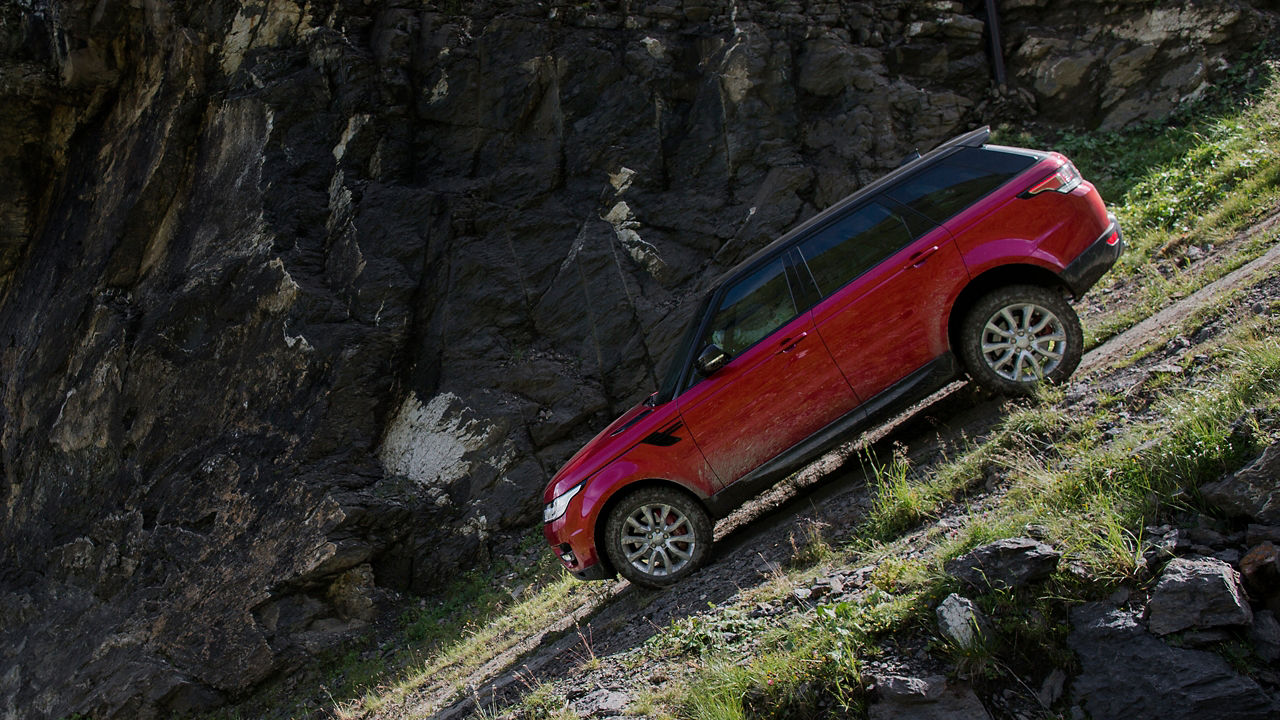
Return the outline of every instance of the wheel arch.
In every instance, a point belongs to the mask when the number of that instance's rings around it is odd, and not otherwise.
[[[1013,285],[1034,285],[1057,291],[1068,297],[1072,296],[1070,288],[1059,276],[1052,271],[1041,266],[1028,264],[1012,264],[993,268],[972,279],[959,294],[953,303],[948,318],[947,330],[949,347],[958,353],[958,335],[962,322],[969,311],[982,297],[998,288]]]
[[[609,558],[605,548],[605,529],[609,517],[615,506],[629,495],[648,488],[662,488],[671,489],[684,494],[693,500],[706,511],[714,526],[714,516],[710,511],[705,500],[685,485],[668,479],[654,478],[647,478],[625,484],[615,489],[606,500],[596,517],[593,529],[593,535],[598,559],[610,575],[616,576],[618,571]]]

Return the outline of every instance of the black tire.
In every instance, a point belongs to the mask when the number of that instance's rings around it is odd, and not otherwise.
[[[967,313],[959,330],[958,347],[962,363],[970,377],[979,385],[994,392],[1013,395],[1032,395],[1040,382],[1059,383],[1066,380],[1077,367],[1081,358],[1083,339],[1079,319],[1070,304],[1057,291],[1039,286],[1015,285],[998,289],[981,298]]]
[[[648,487],[628,494],[612,508],[606,521],[604,543],[606,552],[614,568],[633,583],[651,587],[665,587],[673,584],[696,571],[706,559],[713,539],[713,526],[705,510],[691,495],[675,489],[664,487]]]

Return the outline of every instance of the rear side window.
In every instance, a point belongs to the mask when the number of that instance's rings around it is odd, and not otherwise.
[[[828,296],[910,242],[912,235],[905,221],[898,213],[879,203],[873,202],[862,206],[800,242],[797,246],[809,267],[820,292],[824,298]]]
[[[728,289],[716,310],[703,345],[715,344],[735,357],[796,316],[798,311],[787,281],[784,260],[779,258],[740,280]]]
[[[968,207],[1035,163],[1036,157],[1024,154],[988,148],[962,148],[961,150],[929,166],[886,191],[886,195],[922,214],[937,223],[941,223]]]

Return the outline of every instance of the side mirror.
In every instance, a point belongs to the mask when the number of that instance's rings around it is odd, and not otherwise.
[[[695,362],[697,368],[703,376],[709,376],[717,371],[725,365],[731,360],[731,356],[725,351],[717,345],[712,344],[704,348],[698,356]]]

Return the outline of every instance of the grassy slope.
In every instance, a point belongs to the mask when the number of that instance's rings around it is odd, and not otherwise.
[[[1256,419],[1240,424],[1250,408],[1276,407],[1280,362],[1278,308],[1273,300],[1267,314],[1246,313],[1233,329],[1179,356],[1186,373],[1147,379],[1137,393],[1100,390],[1069,398],[1061,389],[1007,408],[1008,416],[994,431],[960,449],[946,462],[915,468],[902,456],[879,464],[868,458],[874,505],[863,525],[832,539],[814,531],[798,546],[795,568],[727,604],[663,629],[637,656],[620,659],[621,666],[676,667],[659,691],[641,691],[632,714],[705,719],[826,716],[857,712],[864,702],[861,669],[898,637],[918,637],[956,672],[991,683],[1022,681],[1012,667],[1070,666],[1062,641],[1064,609],[1074,602],[1104,596],[1121,583],[1140,589],[1152,581],[1141,555],[1143,526],[1196,506],[1195,484],[1237,466],[1278,429]],[[1004,130],[1002,142],[1054,147],[1066,153],[1101,190],[1120,218],[1130,250],[1080,309],[1092,346],[1259,255],[1277,238],[1241,233],[1280,206],[1280,87],[1261,56],[1244,61],[1233,91],[1186,108],[1168,122],[1107,134],[1069,134],[1047,138]],[[282,685],[221,716],[417,717],[410,701],[427,693],[462,694],[469,675],[555,618],[608,599],[607,585],[571,582],[542,552],[539,560],[460,582],[437,603],[425,602],[377,639],[353,645],[309,681],[321,687],[320,694]],[[940,570],[943,562],[984,541],[1025,533],[1028,525],[1068,554],[1064,569],[1036,594],[998,593],[976,599],[996,619],[996,637],[977,651],[948,647],[933,636],[931,606],[955,586]],[[873,564],[872,582],[859,600],[766,617],[755,616],[749,609],[780,598],[815,575]],[[532,718],[573,717],[555,683],[536,685],[509,714]],[[572,672],[589,672],[601,662],[592,656]],[[1202,325],[1223,307],[1193,318],[1192,326]],[[933,523],[946,513],[947,530]],[[508,591],[526,588],[518,601]]]

